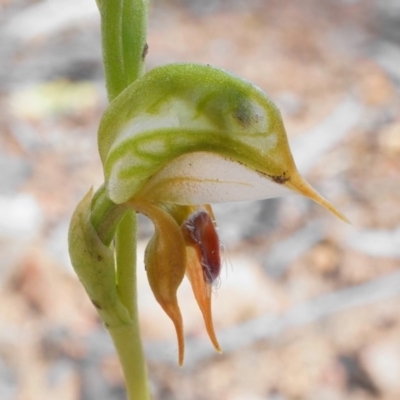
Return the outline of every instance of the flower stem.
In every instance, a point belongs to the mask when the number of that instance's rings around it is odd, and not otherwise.
[[[101,27],[103,56],[103,60],[108,97],[110,102],[116,97],[128,86],[143,74],[146,48],[147,16],[147,0],[103,0],[98,2],[99,9],[101,16]]]
[[[127,309],[132,318],[137,316],[136,281],[136,244],[137,218],[136,214],[132,209],[126,212],[118,226],[115,239],[117,285],[119,297],[122,302]]]
[[[124,0],[103,0],[98,3],[101,16],[101,29],[103,56],[103,61],[106,84],[106,86],[110,103],[126,86],[126,79],[123,58],[122,54],[123,50],[121,30],[122,13]]]
[[[129,325],[121,325],[117,327],[110,327],[108,330],[112,338],[118,354],[123,370],[125,378],[128,397],[128,400],[149,400],[151,399],[148,388],[147,377],[141,344],[137,321]]]
[[[140,335],[137,300],[136,263],[136,251],[137,217],[134,211],[126,211],[123,205],[115,205],[109,199],[103,186],[99,191],[92,204],[93,217],[92,222],[95,228],[102,227],[98,231],[103,241],[109,244],[117,222],[115,241],[116,279],[119,300],[123,303],[130,316],[130,323],[116,326],[108,326],[108,330],[114,342],[124,373],[129,400],[146,400],[150,399],[145,362]],[[147,47],[146,41],[148,0],[97,0],[98,7],[101,15],[101,25],[103,56],[103,60],[108,97],[110,102],[135,80],[141,77],[144,72],[144,64]]]
[[[118,226],[115,239],[117,286],[120,299],[129,312],[132,322],[128,325],[123,325],[116,327],[109,327],[108,329],[117,351],[123,370],[125,378],[127,391],[129,400],[145,400],[150,399],[145,361],[141,341],[138,315],[137,296],[136,267],[136,237],[137,217],[135,211],[129,210],[125,214]]]
[[[123,60],[125,69],[126,81],[126,87],[143,75],[144,71],[145,58],[148,47],[146,42],[147,30],[148,0],[125,0],[123,4],[122,15],[122,40]]]
[[[103,185],[93,197],[91,205],[91,223],[96,230],[98,236],[107,247],[114,237],[115,265],[115,282],[118,299],[127,316],[125,319],[120,317],[119,309],[116,309],[116,303],[112,303],[107,315],[104,308],[99,314],[103,320],[113,340],[123,370],[129,400],[145,400],[150,399],[145,361],[141,341],[138,313],[137,294],[136,261],[137,216],[135,211],[123,205],[115,205],[108,197]]]

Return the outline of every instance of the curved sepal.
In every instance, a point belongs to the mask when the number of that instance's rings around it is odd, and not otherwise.
[[[211,206],[207,204],[199,206],[184,206],[173,204],[164,204],[163,208],[170,214],[180,227],[186,248],[186,268],[185,273],[190,283],[197,303],[203,316],[207,332],[211,341],[218,352],[221,352],[221,350],[214,330],[212,316],[212,285],[219,275],[221,266],[220,247],[220,243],[216,229],[215,220]]]
[[[193,247],[187,247],[187,262],[186,275],[190,282],[197,303],[203,316],[205,326],[209,337],[214,347],[218,352],[222,352],[222,351],[215,333],[212,316],[212,285],[204,279],[203,270],[198,257],[197,250]]]
[[[185,274],[186,262],[186,252],[183,237],[179,227],[173,218],[167,213],[160,208],[150,203],[130,202],[131,206],[138,211],[146,215],[153,221],[155,228],[155,232],[148,244],[145,253],[145,263],[148,280],[153,293],[157,301],[166,313],[171,319],[175,327],[178,343],[178,353],[179,365],[183,365],[184,355],[184,342],[183,323],[181,314],[177,299],[177,291],[182,281]]]

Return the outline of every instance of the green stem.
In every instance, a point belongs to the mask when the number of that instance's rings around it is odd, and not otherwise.
[[[121,30],[122,20],[123,0],[104,0],[99,3],[99,8],[101,16],[101,30],[102,38],[103,60],[106,84],[108,95],[110,103],[126,86],[126,79],[123,58],[123,50]]]
[[[115,346],[124,372],[126,383],[126,387],[129,400],[151,400],[148,389],[146,369],[144,368],[145,362],[143,355],[137,322],[135,322],[130,325],[121,325],[117,327],[111,327],[108,330],[113,340]]]
[[[140,336],[137,299],[136,258],[136,237],[137,217],[135,211],[129,210],[124,216],[118,226],[115,241],[117,277],[117,286],[119,297],[121,301],[127,309],[131,318],[131,324],[108,329],[114,341],[124,373],[129,400],[138,399],[143,400],[150,399],[149,389],[147,383],[147,377],[146,366]]]
[[[143,74],[144,68],[144,56],[146,43],[147,21],[147,0],[103,0],[98,2],[101,18],[101,25],[103,56],[103,60],[108,97],[110,102],[116,97],[129,85]]]
[[[145,58],[147,50],[147,45],[146,41],[147,31],[148,0],[125,0],[123,5],[122,18],[122,38],[123,56],[126,78],[126,86],[128,86],[143,75],[144,71]]]
[[[117,323],[106,323],[107,328],[114,342],[123,371],[129,400],[145,400],[150,399],[145,361],[141,341],[138,313],[137,294],[136,261],[137,216],[135,211],[123,205],[117,205],[109,200],[104,185],[93,195],[91,210],[91,221],[103,243],[109,245],[112,239],[115,238],[116,284],[119,299],[129,315],[129,322],[126,323],[117,319]],[[104,317],[101,312],[100,316]]]
[[[125,214],[118,226],[115,240],[115,244],[117,272],[117,286],[120,299],[129,312],[130,316],[137,317],[137,308],[136,277],[136,246],[137,218],[136,213],[132,210],[128,210]]]
[[[146,400],[150,398],[147,380],[146,368],[141,341],[138,317],[136,271],[136,236],[137,218],[135,212],[126,210],[125,205],[116,205],[108,197],[106,190],[102,186],[95,196],[92,203],[92,222],[103,242],[109,245],[116,230],[115,241],[116,273],[118,296],[130,315],[132,323],[118,326],[112,326],[108,328],[118,354],[124,373],[129,400]],[[116,97],[129,85],[143,74],[145,54],[147,50],[146,40],[147,20],[147,0],[97,0],[98,5],[101,16],[103,59],[108,97],[110,102]]]

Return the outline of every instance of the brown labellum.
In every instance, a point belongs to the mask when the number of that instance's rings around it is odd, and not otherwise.
[[[193,243],[198,251],[201,260],[201,264],[203,271],[204,279],[209,283],[213,283],[219,276],[221,268],[220,245],[219,239],[213,221],[210,216],[206,211],[199,211],[188,218],[181,227],[187,239],[188,237]]]

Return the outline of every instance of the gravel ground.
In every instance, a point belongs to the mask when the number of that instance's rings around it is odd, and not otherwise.
[[[141,322],[154,400],[339,400],[400,399],[400,68],[400,8],[397,1],[272,0],[222,1],[157,0],[150,5],[148,69],[168,62],[187,61],[214,64],[256,82],[280,106],[297,163],[311,183],[349,217],[353,225],[347,226],[307,200],[295,196],[267,201],[216,205],[215,210],[224,249],[224,269],[214,297],[214,318],[223,354],[215,354],[207,340],[201,317],[186,283],[179,291],[187,338],[186,365],[180,369],[176,364],[177,352],[173,326],[151,296],[141,263],[139,267],[139,295]],[[94,1],[86,0],[0,0],[0,171],[0,400],[123,400],[125,396],[121,372],[110,341],[71,268],[66,247],[67,228],[73,208],[90,186],[102,184],[102,172],[96,145],[97,124],[107,103],[102,73],[98,15]],[[139,261],[153,227],[144,217],[140,224]]]

